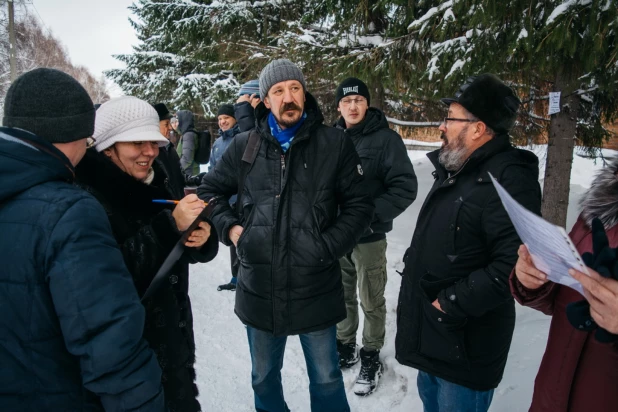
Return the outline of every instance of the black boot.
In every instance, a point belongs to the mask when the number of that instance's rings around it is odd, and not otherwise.
[[[232,277],[231,281],[229,283],[221,285],[220,284],[217,288],[218,291],[226,290],[235,291],[236,289],[237,279],[236,277]]]
[[[341,341],[337,340],[337,350],[339,357],[339,364],[340,368],[348,368],[356,364],[359,360],[358,352],[356,343],[352,342],[344,344]]]
[[[353,389],[355,394],[359,396],[368,396],[376,390],[380,377],[382,376],[383,366],[379,359],[379,351],[368,351],[361,347],[360,353],[361,363],[361,369],[356,381]]]

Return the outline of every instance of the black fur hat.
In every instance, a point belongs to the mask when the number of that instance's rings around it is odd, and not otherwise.
[[[453,98],[444,98],[440,100],[448,106],[453,103],[458,103],[497,133],[505,133],[511,130],[515,123],[520,102],[512,89],[501,81],[497,76],[488,73],[470,77],[466,81],[460,88]]]

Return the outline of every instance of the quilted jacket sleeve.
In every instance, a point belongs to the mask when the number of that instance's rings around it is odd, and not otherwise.
[[[364,179],[361,173],[361,161],[352,142],[349,137],[343,136],[341,143],[338,167],[336,194],[340,212],[335,222],[323,234],[324,239],[334,257],[340,258],[353,249],[362,235],[368,228],[372,220],[375,207],[370,194],[363,183]]]
[[[145,313],[111,232],[107,217],[98,202],[91,198],[85,198],[78,201],[64,213],[53,229],[44,257],[48,268],[46,278],[68,351],[79,359],[84,387],[99,396],[106,411],[164,411],[164,397],[161,385],[161,371],[154,355],[142,337]]]

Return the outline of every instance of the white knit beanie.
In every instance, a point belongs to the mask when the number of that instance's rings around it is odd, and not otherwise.
[[[112,99],[100,106],[96,113],[94,137],[96,141],[95,147],[98,152],[102,151],[118,142],[128,142],[149,141],[158,142],[160,147],[167,145],[169,141],[160,133],[159,124],[159,117],[155,109],[147,102],[132,96],[123,96]]]

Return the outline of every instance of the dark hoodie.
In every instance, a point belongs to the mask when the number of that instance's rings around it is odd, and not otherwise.
[[[190,176],[194,176],[200,174],[200,168],[198,163],[194,159],[196,150],[198,146],[198,137],[195,131],[194,120],[194,116],[192,112],[187,110],[181,110],[177,112],[177,116],[179,123],[178,129],[181,136],[177,146],[177,151],[180,158],[181,167],[184,173]]]
[[[411,162],[401,136],[390,128],[385,116],[379,109],[370,107],[367,112],[364,121],[352,128],[345,129],[345,121],[342,116],[334,125],[343,130],[352,139],[362,163],[365,181],[373,198],[375,205],[375,214],[369,231],[364,234],[359,243],[367,243],[383,239],[392,228],[392,222],[398,216],[415,200],[417,193],[417,179]]]
[[[100,411],[104,410],[127,411],[163,411],[163,392],[161,388],[161,371],[153,354],[142,336],[144,325],[144,311],[111,232],[104,210],[94,198],[73,184],[74,169],[65,155],[45,140],[23,130],[0,127],[0,234],[0,258],[3,266],[0,275],[0,411]]]

